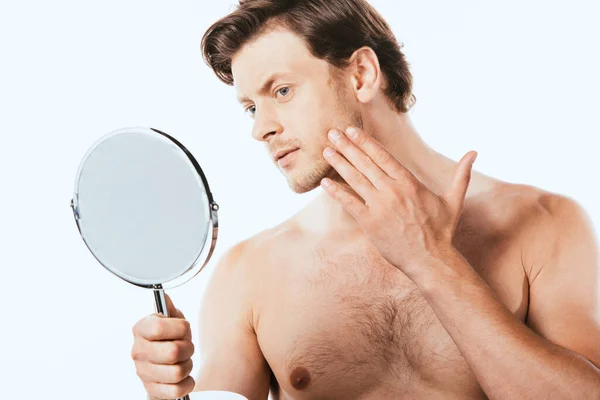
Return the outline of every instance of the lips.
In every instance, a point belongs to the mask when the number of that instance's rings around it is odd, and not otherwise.
[[[294,148],[290,149],[286,149],[277,151],[273,156],[274,161],[276,162],[281,158],[294,151],[298,150],[298,148]]]

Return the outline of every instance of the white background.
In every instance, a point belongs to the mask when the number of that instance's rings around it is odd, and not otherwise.
[[[209,267],[189,283],[169,293],[195,327],[202,291],[216,259],[235,243],[292,215],[316,194],[295,195],[269,159],[262,145],[250,138],[251,121],[234,99],[234,89],[223,85],[203,63],[198,43],[207,26],[230,11],[235,0],[204,1],[108,0],[97,2],[56,0],[52,1],[1,1],[0,6],[0,262],[2,285],[0,328],[0,398],[112,399],[145,398],[129,354],[132,343],[131,328],[137,320],[153,312],[152,293],[118,280],[94,261],[78,234],[69,205],[78,164],[90,145],[106,133],[127,126],[153,126],[175,136],[192,151],[205,171],[220,209],[220,239]],[[600,195],[597,189],[600,78],[600,43],[599,2],[592,0],[552,1],[372,1],[402,42],[413,71],[418,102],[411,115],[422,136],[432,147],[456,160],[472,148],[480,152],[474,169],[504,180],[529,184],[573,197],[587,209],[595,224],[600,223]]]

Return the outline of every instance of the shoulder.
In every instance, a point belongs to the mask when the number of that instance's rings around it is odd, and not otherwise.
[[[289,245],[291,227],[286,222],[278,226],[261,231],[241,241],[226,249],[215,263],[204,294],[204,303],[207,307],[211,307],[222,311],[226,309],[228,314],[244,315],[248,325],[253,327],[257,326],[260,306],[269,293],[269,289],[274,283],[272,278],[273,270],[278,264],[272,258],[278,254],[284,254]]]
[[[531,186],[523,186],[519,188],[506,189],[515,191],[516,197],[522,199],[515,207],[515,211],[518,216],[514,221],[514,229],[518,234],[521,246],[523,262],[531,284],[542,268],[554,265],[565,265],[566,258],[591,260],[595,259],[597,249],[595,228],[588,213],[578,201],[566,195],[550,192]],[[567,264],[573,265],[573,261]]]
[[[524,231],[537,236],[541,234],[545,235],[563,233],[563,228],[571,228],[589,226],[591,221],[586,211],[576,200],[568,196],[552,192],[528,185],[503,183],[484,195],[479,202],[487,204],[486,210],[493,219],[499,229],[505,229],[516,233]]]
[[[538,254],[544,256],[545,264],[556,264],[560,260],[564,261],[568,257],[573,257],[573,260],[592,257],[596,251],[596,235],[595,228],[588,213],[579,202],[570,197],[556,194],[546,194],[540,198],[539,205],[544,212],[532,229],[535,233],[537,238],[536,242]]]
[[[532,201],[526,204],[525,211],[528,218],[525,219],[523,228],[529,232],[533,243],[543,242],[546,250],[554,250],[558,248],[560,243],[567,239],[571,240],[591,240],[594,235],[594,228],[590,216],[580,203],[571,197],[534,188],[530,188],[533,192]]]
[[[480,224],[485,223],[493,241],[516,251],[521,258],[522,266],[531,282],[542,266],[550,263],[558,257],[566,257],[567,251],[573,253],[576,249],[585,250],[590,257],[595,248],[595,233],[593,224],[588,214],[581,204],[571,197],[528,185],[502,182],[489,191],[485,192],[470,200],[468,205],[467,220]]]
[[[227,276],[228,279],[237,281],[239,285],[250,287],[255,285],[257,279],[263,280],[269,274],[269,270],[274,263],[273,258],[285,252],[294,241],[294,238],[298,236],[298,229],[292,218],[278,225],[261,231],[241,241],[226,249],[217,262],[214,268],[216,274]]]

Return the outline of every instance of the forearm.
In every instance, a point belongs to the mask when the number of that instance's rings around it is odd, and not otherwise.
[[[496,297],[491,289],[458,252],[450,254],[447,260],[412,278],[463,355],[483,389],[490,398],[521,398],[547,398],[550,394],[557,398],[600,398],[600,370],[582,356],[552,343],[535,333],[513,315]]]

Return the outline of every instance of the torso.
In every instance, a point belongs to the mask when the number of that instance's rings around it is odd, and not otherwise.
[[[353,239],[314,236],[304,232],[291,221],[256,238],[253,259],[256,293],[254,327],[261,350],[273,373],[271,396],[275,399],[416,399],[477,399],[485,397],[468,365],[414,283],[397,269],[386,262],[365,237]],[[525,187],[507,187],[501,192],[482,196],[466,205],[455,235],[455,246],[519,320],[526,322],[528,302],[528,285],[522,262],[524,241],[520,227],[526,220],[538,194]]]

